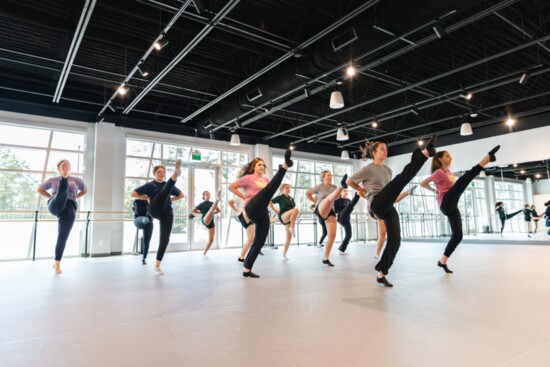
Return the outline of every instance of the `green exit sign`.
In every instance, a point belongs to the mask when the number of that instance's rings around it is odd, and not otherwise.
[[[200,161],[201,159],[201,153],[198,151],[194,151],[193,153],[192,151],[191,159],[194,161]]]

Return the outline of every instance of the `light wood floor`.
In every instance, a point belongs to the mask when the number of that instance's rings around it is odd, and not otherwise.
[[[291,247],[288,261],[282,261],[282,250],[265,249],[254,268],[261,279],[243,279],[237,250],[213,250],[208,260],[202,260],[200,252],[167,254],[164,261],[165,276],[156,276],[151,265],[142,266],[138,257],[129,256],[89,259],[67,259],[62,262],[64,273],[55,277],[50,261],[0,263],[0,366],[350,366],[550,366],[550,246],[462,244],[448,263],[456,274],[446,275],[436,265],[444,243],[404,243],[387,278],[395,284],[393,290],[376,286],[372,244],[351,244],[348,256],[338,256],[336,246],[331,257],[336,266],[329,268],[321,264],[321,251],[313,247]]]

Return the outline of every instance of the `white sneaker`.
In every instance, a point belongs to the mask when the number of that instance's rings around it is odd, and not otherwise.
[[[283,255],[283,259],[286,261],[290,260],[289,259],[286,255]]]
[[[155,265],[154,269],[158,274],[159,275],[164,275],[164,273],[161,269],[160,267],[156,267]]]
[[[289,232],[293,235],[291,236],[295,238],[296,236],[295,228],[293,227],[289,227]]]
[[[206,260],[210,258],[205,254],[203,254],[203,259]]]

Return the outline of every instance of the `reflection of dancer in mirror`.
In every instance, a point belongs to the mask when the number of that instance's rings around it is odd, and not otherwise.
[[[56,165],[60,176],[51,178],[40,184],[37,190],[39,194],[48,198],[48,208],[51,214],[58,218],[58,233],[55,251],[55,257],[54,268],[56,274],[61,274],[60,262],[70,233],[76,218],[77,204],[76,200],[87,193],[87,189],[82,179],[70,175],[71,166],[69,160],[62,160]],[[51,189],[51,194],[46,191]]]
[[[471,182],[482,170],[488,163],[496,161],[495,153],[500,149],[500,146],[496,146],[476,165],[464,174],[457,180],[450,169],[452,158],[448,151],[443,151],[436,153],[432,159],[431,172],[433,174],[419,184],[424,188],[435,193],[441,211],[448,219],[452,233],[444,252],[437,265],[442,268],[447,273],[453,273],[447,266],[448,259],[462,240],[463,236],[461,214],[458,208],[458,202],[461,196]],[[430,182],[434,181],[435,189],[431,187]]]
[[[374,256],[375,260],[380,260],[380,258],[385,241],[386,237],[386,228],[383,220],[377,219],[378,233],[377,248]],[[406,197],[414,195],[414,191],[417,187],[417,185],[413,185],[406,191],[401,193],[396,200],[395,203],[398,203]],[[374,215],[370,212],[372,219],[376,219]]]
[[[544,218],[546,218],[546,226],[548,227],[550,227],[550,200],[543,204],[546,206],[545,215],[544,213]],[[549,228],[547,234],[550,235],[550,228]]]
[[[324,251],[322,262],[330,267],[334,266],[329,259],[330,254],[336,235],[336,214],[333,209],[333,204],[339,197],[342,190],[348,187],[345,182],[347,178],[347,174],[342,178],[340,188],[332,184],[332,175],[330,171],[325,170],[321,172],[321,179],[322,183],[306,191],[306,197],[317,206],[316,207],[314,212],[318,217],[319,219],[324,221],[327,229],[327,242]]]
[[[193,213],[202,215],[201,222],[208,230],[209,235],[208,242],[203,253],[203,257],[206,259],[208,258],[207,253],[211,246],[214,240],[215,228],[214,215],[222,211],[218,208],[218,204],[221,196],[221,191],[218,191],[218,195],[215,204],[209,200],[211,195],[209,191],[204,191],[202,195],[203,201],[192,210]]]
[[[410,163],[405,166],[402,172],[391,180],[392,171],[383,164],[388,154],[387,146],[383,141],[367,142],[366,147],[362,148],[364,158],[372,158],[374,162],[362,168],[351,176],[346,182],[363,197],[367,199],[369,209],[375,217],[384,220],[387,232],[387,244],[380,260],[374,268],[378,272],[377,282],[387,287],[393,287],[386,277],[399,249],[401,242],[399,216],[393,205],[404,188],[418,172],[429,156],[433,156],[435,152],[434,146],[436,137],[432,136],[424,151],[418,148],[413,152]]]
[[[165,167],[159,164],[153,168],[153,172],[155,179],[143,185],[132,191],[131,196],[137,199],[145,200],[149,200],[149,214],[154,218],[159,220],[160,226],[160,236],[155,265],[154,268],[160,276],[164,274],[160,267],[164,255],[168,246],[174,218],[172,206],[172,202],[183,199],[184,195],[175,185],[177,179],[181,173],[181,160],[177,159],[175,166],[175,170],[171,177],[165,182],[164,180],[166,176]]]
[[[229,190],[235,195],[245,200],[244,211],[252,223],[255,223],[255,231],[253,243],[244,263],[244,268],[243,277],[259,278],[259,276],[251,271],[257,257],[267,238],[271,222],[268,210],[268,206],[271,199],[280,185],[289,167],[293,165],[291,158],[292,151],[288,148],[285,152],[285,162],[279,168],[277,172],[271,181],[264,175],[266,167],[264,160],[258,157],[251,161],[242,168],[239,175],[240,179],[234,182],[229,186]],[[244,196],[238,189],[243,188],[245,192]]]
[[[532,205],[530,209],[531,209],[531,213],[533,220],[534,227],[533,232],[533,234],[536,234],[538,229],[538,223],[540,219],[541,219],[543,215],[540,215],[537,213],[535,205]]]
[[[527,235],[530,239],[531,235],[531,229],[532,213],[529,204],[525,204],[524,207],[523,211],[525,226],[527,234]]]
[[[521,209],[517,211],[510,214],[507,214],[505,211],[503,202],[499,201],[499,202],[495,203],[495,208],[496,212],[499,216],[499,218],[501,222],[501,227],[500,234],[502,238],[503,236],[503,232],[505,225],[505,221],[510,219],[523,211]]]
[[[243,246],[238,261],[244,263],[246,255],[253,241],[254,237],[255,227],[253,223],[252,224],[243,209],[244,200],[237,196],[235,196],[235,199],[230,200],[228,203],[232,210],[238,213],[237,219],[242,226],[246,232],[246,241]],[[260,250],[260,255],[263,255],[261,251]]]
[[[344,229],[345,234],[343,239],[339,247],[339,251],[340,255],[349,255],[346,253],[347,247],[352,237],[351,214],[354,209],[360,198],[360,194],[355,194],[353,200],[347,199],[348,189],[341,190],[340,197],[334,203],[334,211],[338,216],[337,221]]]
[[[296,207],[294,199],[289,195],[290,191],[290,185],[286,183],[281,185],[280,190],[282,194],[272,199],[270,206],[272,210],[276,213],[280,223],[285,226],[286,238],[283,254],[283,259],[288,260],[287,254],[292,237],[296,237],[295,226],[296,220],[299,212]],[[273,204],[277,204],[280,210],[276,210]]]

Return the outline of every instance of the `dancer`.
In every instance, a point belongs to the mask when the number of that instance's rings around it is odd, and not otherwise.
[[[546,227],[550,227],[550,201],[548,201],[544,204],[546,207],[546,208],[544,216],[546,219]],[[547,234],[550,235],[550,229],[548,229]]]
[[[505,224],[505,221],[510,219],[523,211],[521,209],[511,214],[506,214],[504,207],[504,203],[500,201],[496,203],[495,204],[495,209],[498,215],[501,222],[501,227],[500,234],[502,238],[503,236],[503,232]]]
[[[135,198],[149,201],[149,207],[148,212],[154,218],[159,220],[160,226],[160,237],[154,269],[160,275],[165,275],[160,266],[169,243],[174,218],[173,214],[172,203],[184,198],[184,194],[175,186],[177,179],[181,173],[181,160],[177,159],[175,166],[175,171],[167,181],[164,181],[166,174],[165,166],[158,165],[153,168],[153,172],[155,179],[135,189],[130,195]]]
[[[333,209],[333,204],[338,198],[342,190],[348,187],[345,182],[347,178],[347,174],[342,178],[340,188],[332,184],[332,175],[330,171],[326,170],[321,172],[321,179],[322,183],[306,191],[306,197],[317,206],[316,207],[314,212],[318,217],[319,219],[324,221],[327,229],[327,242],[325,246],[322,262],[330,267],[334,266],[329,259],[330,254],[336,235],[336,214]]]
[[[299,211],[296,207],[294,199],[289,195],[290,191],[290,186],[287,182],[281,185],[280,190],[282,194],[272,199],[270,203],[270,207],[277,215],[281,224],[285,225],[286,239],[283,254],[284,260],[288,260],[287,254],[292,237],[296,237],[295,226],[296,221]],[[280,210],[276,210],[273,204],[278,204]]]
[[[318,248],[321,249],[324,247],[323,243],[327,235],[327,230],[326,226],[325,221],[320,218],[316,215],[315,215],[317,218],[317,222],[320,224],[322,232],[319,242],[313,245],[320,247]],[[315,211],[315,204],[312,204],[307,207],[314,213]]]
[[[538,229],[538,223],[542,216],[537,213],[535,205],[532,205],[531,208],[531,213],[533,220],[534,225],[533,234],[536,234]]]
[[[88,190],[82,179],[70,175],[71,166],[68,160],[64,159],[58,162],[57,167],[60,176],[50,178],[38,186],[37,191],[40,195],[49,198],[47,205],[50,213],[58,218],[58,233],[55,251],[55,256],[53,268],[55,269],[55,274],[62,274],[60,264],[68,238],[76,218],[76,213],[78,205],[76,200],[86,194]],[[51,194],[46,191],[51,189]]]
[[[338,249],[340,255],[349,255],[346,252],[347,247],[352,236],[351,214],[354,209],[360,198],[360,194],[355,194],[353,200],[347,199],[348,190],[344,189],[340,194],[340,198],[334,202],[334,210],[338,216],[337,217],[337,221],[344,229],[345,234],[343,239]]]
[[[377,220],[378,232],[378,238],[376,251],[374,256],[375,260],[380,260],[380,259],[386,236],[386,228],[383,220],[377,219],[375,217],[372,213],[370,213],[372,218]],[[417,185],[412,185],[408,190],[400,194],[394,203],[398,203],[406,197],[413,195],[414,191],[417,187]]]
[[[211,246],[214,240],[215,228],[214,215],[221,212],[221,211],[218,207],[219,200],[221,196],[221,191],[218,191],[218,195],[215,204],[209,200],[211,195],[209,191],[204,191],[202,195],[203,202],[196,206],[192,211],[193,213],[202,215],[201,222],[208,230],[209,236],[208,242],[203,253],[203,258],[208,259],[207,253]]]
[[[459,199],[470,183],[482,170],[488,163],[496,161],[495,153],[500,149],[500,144],[494,148],[476,165],[473,168],[466,172],[457,180],[450,169],[452,158],[448,151],[443,151],[436,153],[432,160],[431,170],[432,175],[420,183],[422,187],[435,193],[441,212],[448,218],[452,233],[443,255],[437,264],[440,267],[448,274],[454,273],[447,266],[448,259],[462,240],[463,236],[461,214],[457,206]],[[434,181],[435,189],[431,187],[430,182]]]
[[[523,212],[525,224],[527,235],[530,239],[531,235],[531,227],[532,213],[529,204],[525,204],[524,207]]]
[[[153,231],[153,219],[148,212],[149,204],[146,200],[137,199],[133,201],[134,221],[134,225],[139,229],[143,229],[143,238],[144,242],[142,252],[142,265],[147,265],[146,260]]]
[[[246,255],[253,241],[255,228],[254,224],[250,222],[242,206],[245,202],[239,197],[235,196],[235,199],[231,199],[228,203],[232,210],[239,214],[235,217],[246,231],[246,241],[243,246],[241,253],[238,258],[238,261],[244,263]],[[264,255],[263,254],[260,250],[260,255]]]
[[[281,183],[287,171],[293,164],[291,157],[292,152],[289,148],[285,152],[285,162],[279,168],[277,172],[271,181],[264,176],[266,165],[262,158],[255,158],[243,167],[239,173],[240,178],[229,186],[229,190],[235,195],[245,200],[244,207],[244,211],[250,220],[255,226],[254,238],[251,249],[245,259],[243,277],[259,278],[259,276],[251,271],[255,261],[259,253],[267,238],[270,226],[270,216],[267,208],[271,199]],[[238,189],[242,187],[245,192],[244,196]]]
[[[406,185],[418,172],[429,157],[435,154],[435,143],[436,137],[434,134],[423,151],[419,147],[413,152],[410,163],[406,165],[401,173],[391,180],[391,170],[383,164],[388,154],[387,146],[383,141],[368,142],[364,148],[362,146],[363,158],[372,158],[373,162],[352,175],[346,182],[363,197],[367,199],[369,210],[378,218],[383,220],[387,230],[387,244],[380,260],[375,267],[377,273],[377,282],[387,287],[393,287],[386,277],[399,249],[401,241],[399,217],[395,208],[394,203]]]

